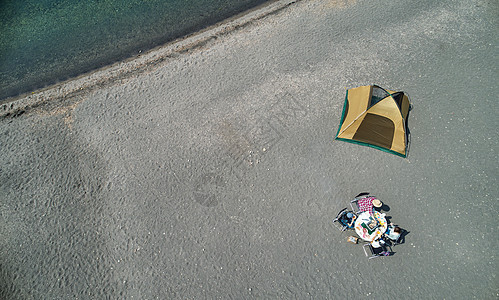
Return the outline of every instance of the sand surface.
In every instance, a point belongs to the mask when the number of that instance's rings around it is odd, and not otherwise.
[[[499,292],[497,254],[498,221],[497,154],[498,5],[496,1],[417,1],[305,0],[294,3],[278,2],[284,7],[231,29],[219,31],[196,47],[159,49],[146,55],[155,62],[137,67],[130,61],[3,105],[0,126],[0,298],[5,299],[354,299],[497,299]],[[408,159],[353,144],[333,140],[339,123],[346,88],[373,83],[409,93],[414,107],[409,118],[412,142]],[[409,231],[405,244],[396,246],[394,256],[367,260],[360,245],[346,243],[347,233],[337,231],[331,220],[357,193],[369,191],[384,202],[393,221]]]

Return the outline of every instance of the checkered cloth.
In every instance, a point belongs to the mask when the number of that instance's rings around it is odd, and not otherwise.
[[[373,206],[372,201],[377,198],[373,197],[367,197],[365,198],[359,199],[357,202],[360,210],[361,212],[365,212],[367,211],[371,213],[373,212]]]

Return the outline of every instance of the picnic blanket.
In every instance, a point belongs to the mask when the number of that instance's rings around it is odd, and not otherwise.
[[[377,198],[373,197],[367,197],[358,200],[358,205],[361,212],[367,212],[365,211],[372,213],[373,209],[373,206],[372,201]]]

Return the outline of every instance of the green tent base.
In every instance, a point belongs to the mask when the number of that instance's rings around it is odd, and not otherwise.
[[[394,151],[381,147],[367,143],[362,142],[349,139],[345,139],[336,137],[335,140],[338,140],[360,145],[366,146],[383,151],[384,152],[390,153],[405,158],[408,156],[403,154]]]
[[[343,107],[342,114],[340,121],[340,126],[338,128],[336,135],[336,139],[339,139],[337,138],[340,132],[341,128],[341,124],[343,123],[345,116],[348,100],[348,91],[347,89],[346,94]]]

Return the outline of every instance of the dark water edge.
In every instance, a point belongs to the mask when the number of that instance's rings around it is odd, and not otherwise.
[[[244,11],[270,1],[266,0],[170,0],[166,1],[156,0],[93,0],[77,2],[69,0],[1,0],[0,5],[0,101],[51,85],[136,55],[142,52],[200,30]]]

